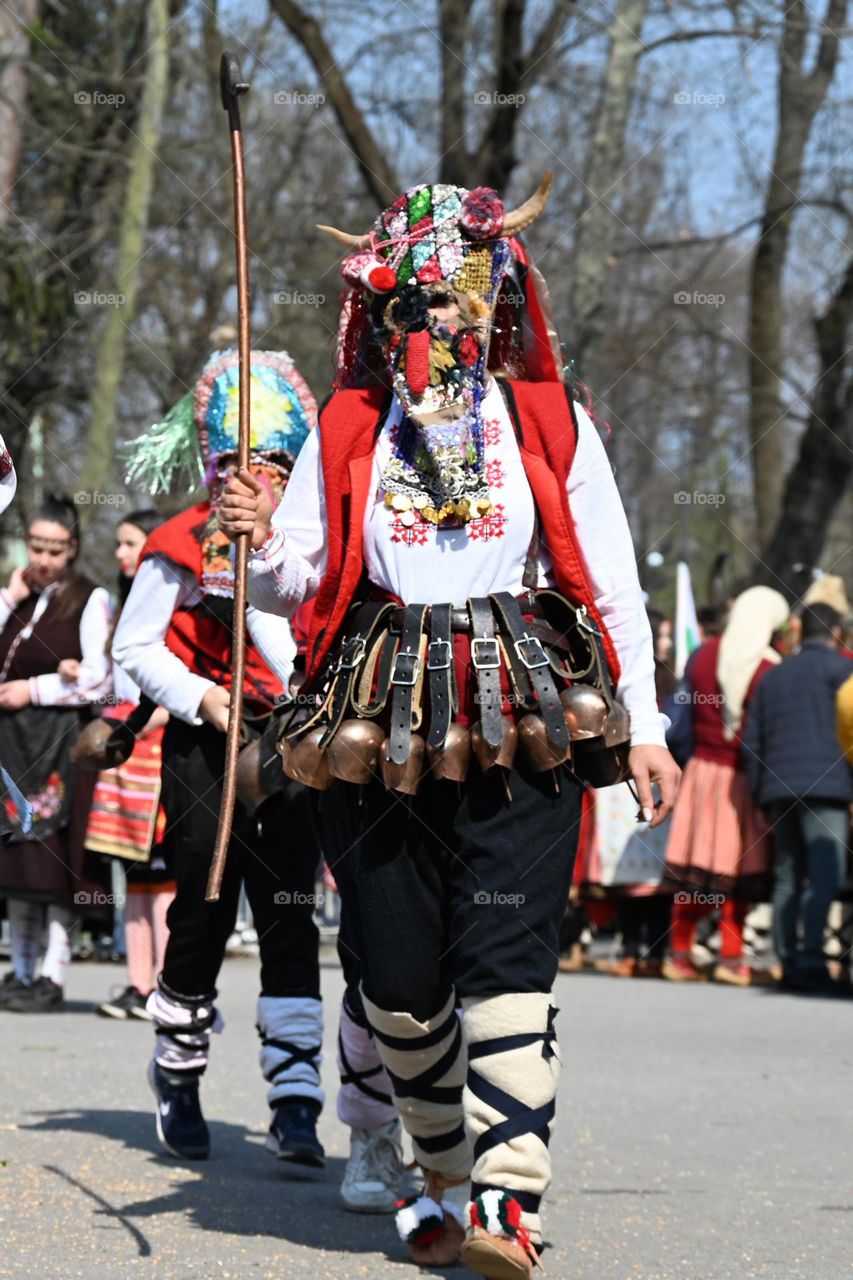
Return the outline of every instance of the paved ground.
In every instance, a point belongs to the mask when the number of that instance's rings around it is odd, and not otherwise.
[[[559,1029],[565,1064],[555,1149],[555,1189],[548,1204],[547,1280],[832,1280],[853,1274],[853,1125],[852,1120],[853,1006],[752,991],[683,987],[582,974],[558,979]],[[327,1280],[414,1277],[388,1220],[346,1214],[336,1199],[348,1141],[329,1106],[321,1130],[331,1160],[324,1181],[289,1182],[262,1147],[265,1113],[253,1028],[256,964],[246,959],[227,962],[220,985],[228,1030],[218,1041],[203,1092],[215,1149],[209,1162],[186,1168],[158,1152],[144,1070],[151,1034],[147,1026],[97,1019],[90,1007],[122,974],[115,966],[77,965],[72,972],[73,1007],[65,1016],[0,1016],[0,1277],[183,1280]],[[327,1084],[334,1097],[333,1042],[340,973],[327,968]]]

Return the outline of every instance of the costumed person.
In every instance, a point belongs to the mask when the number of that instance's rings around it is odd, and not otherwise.
[[[131,756],[123,763],[100,772],[94,790],[85,841],[87,849],[119,859],[125,869],[126,891],[123,923],[129,983],[97,1006],[96,1013],[116,1019],[151,1019],[145,1005],[164,962],[167,937],[166,914],[174,897],[175,885],[161,841],[166,818],[160,805],[162,740],[168,713],[158,706],[137,735]],[[117,526],[115,554],[118,562],[118,606],[108,644],[110,648],[146,539],[164,520],[154,508],[130,512]],[[140,704],[140,690],[118,665],[113,670],[114,705],[109,710],[110,720],[126,720]]]
[[[266,798],[256,812],[238,802],[219,901],[204,901],[222,792],[231,673],[231,617],[233,610],[233,566],[228,541],[217,529],[215,509],[223,484],[236,464],[239,384],[238,352],[231,347],[214,351],[196,385],[160,423],[132,445],[128,480],[147,484],[153,493],[171,487],[183,472],[191,491],[204,481],[211,496],[161,525],[147,540],[113,643],[113,658],[151,701],[170,713],[163,737],[162,803],[167,818],[163,844],[175,877],[176,894],[167,914],[169,934],[162,971],[147,1004],[157,1036],[148,1078],[157,1099],[157,1131],[163,1146],[181,1158],[205,1158],[209,1151],[209,1133],[200,1105],[199,1082],[207,1066],[210,1036],[224,1025],[216,1004],[216,980],[234,924],[243,880],[259,937],[262,987],[256,1014],[272,1118],[266,1147],[288,1164],[323,1167],[324,1153],[315,1131],[324,1098],[320,1076],[323,1025],[319,981],[318,931],[312,917],[317,856],[306,804],[287,802],[283,790]],[[273,501],[281,497],[296,456],[316,423],[316,404],[287,352],[254,351],[251,357],[251,466]],[[249,608],[244,722],[249,736],[258,736],[287,689],[296,650],[286,621]]]
[[[347,247],[335,386],[278,510],[246,471],[228,484],[219,519],[229,537],[251,532],[249,597],[259,607],[289,614],[307,598],[314,599],[303,704],[284,734],[284,769],[317,788],[335,787],[321,802],[325,846],[360,964],[362,1004],[425,1180],[424,1193],[400,1205],[396,1224],[415,1261],[428,1266],[464,1262],[477,1274],[527,1276],[541,1240],[540,1201],[551,1179],[548,1150],[559,1067],[551,994],[577,836],[581,784],[567,766],[613,780],[628,756],[628,711],[633,719],[631,766],[647,816],[653,818],[652,781],[661,782],[660,821],[671,806],[678,779],[655,702],[652,647],[627,523],[600,437],[564,382],[543,282],[515,236],[534,221],[547,199],[550,175],[529,202],[508,213],[492,189],[422,184],[399,197],[364,237],[333,232]]]
[[[0,1008],[16,1012],[52,1012],[64,1010],[64,991],[76,924],[83,916],[94,919],[109,912],[110,895],[106,863],[84,851],[84,837],[94,779],[77,771],[70,756],[88,708],[105,701],[110,689],[110,670],[105,648],[110,624],[109,596],[76,568],[80,545],[76,511],[69,497],[47,497],[32,514],[26,532],[27,567],[15,569],[0,596],[0,759],[32,807],[32,829],[27,835],[20,829],[16,802],[8,793],[0,812],[0,831],[6,844],[0,852],[0,895],[5,896],[10,928],[12,968],[0,988]]]
[[[673,981],[698,981],[708,976],[690,958],[699,922],[719,904],[721,943],[719,960],[712,972],[714,980],[736,986],[750,986],[754,976],[743,955],[743,924],[752,905],[768,899],[770,867],[770,828],[752,797],[742,754],[742,734],[749,703],[761,678],[783,659],[771,643],[785,625],[790,611],[782,594],[761,585],[743,592],[734,602],[721,636],[709,638],[688,659],[680,696],[691,712],[693,746],[675,808],[666,852],[667,876],[675,890],[670,935],[670,955],[664,965],[664,976]]]

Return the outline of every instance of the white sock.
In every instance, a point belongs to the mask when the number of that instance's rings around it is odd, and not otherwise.
[[[75,912],[70,908],[51,904],[47,909],[47,949],[41,966],[41,976],[48,978],[57,985],[64,988],[71,955],[71,947],[72,935],[75,928]]]
[[[38,958],[40,937],[44,915],[44,908],[41,904],[10,897],[7,901],[7,911],[10,925],[11,959],[14,974],[19,980],[28,984],[33,983]]]

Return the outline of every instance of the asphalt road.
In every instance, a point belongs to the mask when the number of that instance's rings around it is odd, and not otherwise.
[[[853,1005],[752,991],[614,979],[593,974],[558,978],[558,1026],[565,1064],[554,1148],[555,1181],[547,1206],[546,1280],[833,1280],[853,1274]],[[328,1016],[324,1073],[330,1097],[320,1132],[329,1157],[325,1178],[311,1182],[289,1181],[263,1146],[266,1107],[253,1025],[258,964],[243,958],[226,962],[220,987],[227,1028],[217,1041],[202,1093],[214,1143],[210,1161],[185,1167],[158,1151],[145,1072],[152,1031],[143,1023],[124,1024],[94,1017],[91,1004],[123,975],[115,966],[84,964],[71,970],[71,1012],[57,1016],[0,1015],[0,1277],[117,1280],[353,1280],[357,1277],[404,1280],[415,1275],[389,1219],[347,1214],[337,1196],[349,1141],[334,1112],[334,1042],[341,981],[337,968],[323,971]]]

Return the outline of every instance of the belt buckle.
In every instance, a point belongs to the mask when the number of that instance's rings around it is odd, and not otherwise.
[[[471,652],[472,664],[476,670],[491,670],[500,668],[500,653],[497,639],[493,637],[476,637],[471,639]],[[492,646],[491,652],[493,660],[480,659],[480,646]]]
[[[427,669],[431,671],[446,670],[450,667],[451,663],[452,647],[449,640],[430,640],[428,647],[428,652]],[[444,653],[444,661],[433,661],[432,649],[438,646],[442,646]]]
[[[586,604],[576,610],[576,625],[581,629],[599,638],[601,634],[595,622],[589,616]]]
[[[514,647],[517,655],[526,669],[531,670],[540,668],[548,665],[549,660],[541,640],[537,637],[526,633],[514,642]],[[530,659],[525,651],[526,646],[538,646],[538,660],[534,661]]]
[[[366,641],[360,634],[345,642],[337,666],[337,670],[353,670],[360,664],[366,654]],[[355,645],[352,652],[348,657],[348,649],[350,645]]]
[[[392,669],[391,680],[391,685],[412,687],[416,684],[420,670],[420,658],[418,653],[407,650],[397,652]],[[409,662],[409,671],[400,671],[400,664],[404,663]]]

